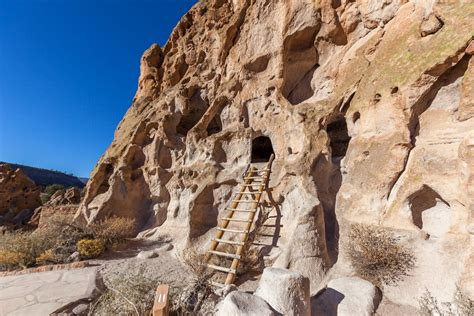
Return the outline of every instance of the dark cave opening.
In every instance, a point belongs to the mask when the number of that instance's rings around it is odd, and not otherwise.
[[[340,112],[329,120],[326,130],[329,140],[329,146],[331,149],[331,157],[321,156],[316,165],[319,170],[315,175],[316,182],[321,190],[321,200],[324,209],[325,227],[326,243],[331,265],[337,261],[339,250],[339,224],[335,213],[337,196],[342,184],[341,161],[345,156],[351,139],[349,135],[346,120],[344,113],[351,106],[346,104],[343,107],[344,112]],[[350,104],[351,96],[348,101]]]
[[[208,125],[206,131],[208,136],[218,133],[222,131],[222,123],[219,115],[216,115],[211,121]]]
[[[261,136],[256,138],[252,140],[251,161],[252,163],[263,162],[268,162],[272,154],[274,154],[272,143],[269,137],[263,136]]]
[[[203,90],[197,89],[193,93],[189,100],[189,103],[186,108],[176,128],[176,132],[181,135],[186,136],[189,131],[197,124],[205,113],[208,107],[208,104],[203,94]]]
[[[346,121],[344,116],[340,115],[332,122],[328,125],[326,130],[330,140],[330,144],[332,155],[333,160],[339,160],[343,158],[346,154],[350,139],[348,132]]]

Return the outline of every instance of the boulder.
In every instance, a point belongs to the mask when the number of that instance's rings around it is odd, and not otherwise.
[[[425,18],[420,25],[420,33],[422,37],[424,37],[435,33],[440,30],[443,26],[443,23],[441,19],[433,13],[432,13]]]
[[[309,279],[296,272],[285,269],[277,268],[266,268],[263,272],[256,291],[255,290],[255,295],[264,299],[273,309],[282,314],[287,315],[310,315],[310,296]]]
[[[263,316],[277,315],[267,303],[262,299],[258,297],[244,292],[238,291],[233,291],[224,298],[216,307],[216,316],[227,316],[231,315],[248,316],[252,316],[256,315]]]
[[[328,283],[327,288],[323,289],[318,295],[311,300],[312,312],[313,315],[340,316],[350,316],[354,315],[367,316],[374,314],[380,300],[379,290],[371,283],[357,277],[345,277],[332,280]]]
[[[73,204],[80,204],[81,194],[79,189],[75,187],[72,187],[65,190],[59,190],[54,193],[51,197],[50,200],[44,205],[51,206],[55,206]]]
[[[17,222],[23,222],[28,219],[28,216],[31,216],[33,210],[41,205],[40,194],[40,188],[19,169],[14,170],[7,164],[0,164],[0,215],[4,215],[4,221],[13,220]]]

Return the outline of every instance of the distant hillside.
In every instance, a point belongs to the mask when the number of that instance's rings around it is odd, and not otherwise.
[[[0,162],[8,164],[14,169],[20,168],[24,173],[38,185],[43,186],[47,186],[53,184],[58,184],[62,185],[66,187],[74,187],[83,188],[88,179],[86,178],[79,178],[73,175],[70,175],[63,172],[50,170],[28,166],[16,164],[5,162]]]

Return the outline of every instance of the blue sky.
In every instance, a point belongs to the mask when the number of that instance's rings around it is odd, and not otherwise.
[[[0,0],[0,160],[73,173],[78,176],[88,177],[95,164],[111,142],[117,125],[129,107],[137,87],[141,54],[153,43],[165,44],[173,28],[182,16],[197,0]]]

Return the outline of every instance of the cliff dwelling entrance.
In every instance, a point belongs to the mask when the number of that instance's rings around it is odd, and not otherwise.
[[[332,123],[328,124],[327,129],[327,133],[329,137],[330,141],[330,145],[332,153],[332,157],[333,161],[340,161],[346,154],[348,146],[350,139],[345,118],[343,115],[339,115]]]
[[[261,136],[256,138],[252,140],[251,161],[252,163],[265,162],[269,161],[271,155],[274,154],[273,147],[270,138],[265,136]]]
[[[349,145],[350,139],[348,132],[346,119],[343,111],[330,118],[326,130],[329,140],[329,146],[331,149],[331,158],[322,157],[317,163],[314,172],[314,178],[318,186],[321,190],[321,194],[320,199],[323,205],[325,222],[325,231],[328,251],[332,266],[337,260],[339,248],[339,224],[336,217],[335,210],[335,206],[338,193],[342,183],[342,175],[340,167],[341,161],[345,156]],[[350,97],[345,106],[347,111],[351,97]]]

